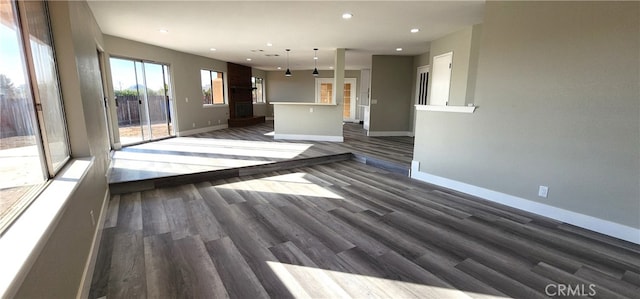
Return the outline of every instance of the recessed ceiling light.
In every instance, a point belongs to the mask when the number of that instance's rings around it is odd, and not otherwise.
[[[414,28],[409,31],[412,33],[416,33],[420,31],[420,29],[416,28]]]
[[[266,46],[270,47],[274,45],[273,44],[269,42],[265,44],[267,45]]]
[[[328,67],[331,69],[334,69],[334,67],[332,66]]]
[[[165,34],[169,32],[167,29],[159,29],[160,34],[161,33],[165,33]]]
[[[281,70],[283,68],[281,67],[277,67],[278,70]]]
[[[217,49],[215,48],[211,48],[208,50],[213,51],[217,51]]]
[[[250,58],[246,58],[246,61],[252,61],[252,59]]]
[[[353,14],[349,13],[343,13],[342,16],[343,19],[351,19],[353,16]]]
[[[403,51],[403,48],[396,48],[396,51],[401,52],[399,51]]]

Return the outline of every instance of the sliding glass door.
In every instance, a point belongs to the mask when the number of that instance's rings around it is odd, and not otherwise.
[[[173,135],[170,108],[168,65],[118,58],[111,58],[110,62],[112,74],[112,81],[115,89],[119,132],[121,145],[126,145],[169,136]]]

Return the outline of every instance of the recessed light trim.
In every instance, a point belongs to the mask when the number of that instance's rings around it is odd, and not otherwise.
[[[353,15],[352,13],[345,12],[347,13],[343,13],[342,16],[342,18],[346,20],[350,19],[354,16]]]
[[[278,65],[277,69],[280,70],[283,68],[279,66]]]
[[[404,51],[402,50],[404,49],[399,47],[395,49],[397,52]]]
[[[208,50],[213,51],[217,51],[217,49],[215,48],[211,48]]]
[[[250,58],[246,58],[246,61],[252,61],[252,59]]]
[[[164,33],[165,34],[169,32],[167,29],[162,28],[158,30],[160,33]]]
[[[267,41],[266,46],[271,47],[274,45],[270,42],[268,42]]]
[[[409,31],[412,33],[416,33],[420,31],[420,29],[418,28],[414,28]]]

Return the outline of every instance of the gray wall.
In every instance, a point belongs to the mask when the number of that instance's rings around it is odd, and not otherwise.
[[[81,284],[82,275],[88,258],[96,227],[92,225],[89,214],[92,209],[97,217],[100,213],[101,207],[107,193],[106,170],[108,163],[108,144],[100,84],[100,74],[96,51],[102,44],[102,35],[86,2],[75,2],[49,1],[49,5],[62,89],[73,158],[94,156],[95,162],[88,172],[86,178],[79,183],[78,188],[72,195],[53,230],[17,292],[16,298],[75,298]]]
[[[200,69],[210,69],[223,72],[227,72],[227,63],[222,61],[172,50],[108,35],[104,36],[106,51],[112,56],[148,60],[168,64],[171,76],[174,95],[174,120],[177,119],[176,132],[183,132],[227,123],[229,110],[228,106],[203,107],[200,74]],[[225,78],[225,98],[228,94],[228,85]],[[112,90],[111,75],[108,79],[110,92]],[[115,117],[115,104],[111,114]]]
[[[394,132],[399,131],[407,132],[411,130],[412,122],[410,112],[410,106],[412,106],[412,88],[416,70],[413,68],[413,56],[393,56],[373,55],[372,59],[371,78],[371,92],[370,119],[370,131]],[[373,100],[377,100],[377,104],[373,104]]]
[[[453,52],[451,77],[450,96],[448,106],[463,106],[467,103],[473,103],[473,92],[475,88],[476,74],[474,69],[477,65],[478,53],[479,48],[478,44],[482,29],[482,25],[478,24],[458,31],[431,42],[430,55],[429,61],[433,62],[433,57],[449,52]],[[431,89],[429,87],[428,96],[430,100]],[[476,41],[475,45],[471,42]]]
[[[474,114],[418,112],[414,159],[420,162],[420,170],[424,172],[640,229],[640,121],[639,28],[640,2],[492,2],[486,3],[485,16],[480,42],[475,102],[479,107]],[[549,186],[549,199],[536,197],[539,184]]]

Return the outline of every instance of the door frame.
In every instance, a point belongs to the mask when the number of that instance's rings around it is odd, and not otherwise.
[[[357,120],[356,115],[356,110],[358,99],[357,78],[344,78],[344,82],[345,84],[349,83],[353,85],[351,89],[352,100],[350,102],[350,115],[353,117],[345,119],[343,115],[343,120],[352,122]],[[320,84],[325,83],[329,83],[333,84],[334,78],[315,78],[315,102],[320,104]],[[332,99],[333,104],[335,104],[335,99]]]

